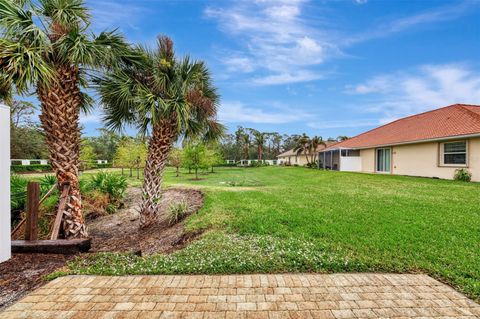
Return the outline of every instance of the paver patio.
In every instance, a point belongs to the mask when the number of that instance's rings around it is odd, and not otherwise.
[[[394,274],[279,274],[274,275],[176,276],[132,276],[116,277],[94,276],[70,276],[59,278],[34,291],[0,314],[0,318],[204,318],[389,318],[480,318],[480,305],[467,298],[450,287],[437,281],[426,275]]]

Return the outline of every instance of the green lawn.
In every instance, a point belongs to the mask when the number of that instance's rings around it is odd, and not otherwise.
[[[343,271],[367,271],[424,272],[446,281],[476,299],[480,299],[480,184],[407,177],[321,171],[294,167],[267,167],[263,168],[233,168],[217,169],[217,173],[202,176],[202,181],[191,181],[192,175],[184,174],[178,179],[170,169],[165,175],[165,182],[167,186],[199,187],[205,194],[205,204],[201,211],[187,220],[187,231],[208,230],[202,238],[185,249],[172,254],[143,257],[122,254],[99,254],[86,259],[78,259],[70,265],[73,273],[131,274],[148,273],[232,273],[306,271],[326,272]],[[132,183],[141,183],[133,178]]]

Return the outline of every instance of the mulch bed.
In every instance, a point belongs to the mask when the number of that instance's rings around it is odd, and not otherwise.
[[[161,202],[161,208],[159,214],[159,220],[156,224],[144,229],[139,229],[139,216],[138,212],[140,207],[141,189],[131,189],[131,193],[128,197],[135,199],[127,204],[127,208],[120,211],[115,214],[101,217],[89,223],[89,233],[92,238],[92,245],[91,252],[109,252],[113,251],[120,252],[142,252],[142,254],[163,253],[172,251],[185,242],[185,235],[183,231],[184,226],[182,222],[169,226],[167,210],[171,203],[177,203],[183,201],[188,203],[188,210],[187,215],[197,212],[203,204],[203,196],[201,192],[193,189],[180,189],[172,188],[164,191]]]
[[[184,223],[180,222],[173,225],[169,225],[167,213],[170,204],[182,201],[188,202],[188,211],[187,215],[195,213],[203,206],[203,196],[201,192],[193,189],[183,189],[173,188],[165,190],[162,197],[159,219],[157,223],[145,229],[139,230],[139,209],[141,198],[141,190],[137,188],[129,188],[125,201],[125,207],[114,214],[100,217],[96,219],[88,221],[89,234],[92,238],[92,248],[89,252],[141,252],[142,254],[167,253],[180,248],[199,234],[184,234]],[[8,306],[30,291],[46,283],[43,277],[64,266],[73,256],[50,254],[16,254],[8,261],[0,264],[0,310]]]
[[[53,254],[14,254],[10,260],[0,264],[0,309],[7,306],[15,301],[27,292],[32,290],[40,286],[45,283],[44,276],[64,266],[65,264],[72,256],[59,255]]]

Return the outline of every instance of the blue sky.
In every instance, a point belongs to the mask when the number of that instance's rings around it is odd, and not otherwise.
[[[207,61],[222,97],[219,118],[232,132],[239,125],[290,134],[304,132],[325,137],[343,135],[352,136],[397,118],[454,103],[480,104],[480,1],[378,1],[368,0],[323,1],[291,0],[222,1],[88,0],[88,4],[93,10],[93,29],[97,31],[119,27],[129,40],[154,46],[156,35],[167,34],[175,41],[176,53]],[[81,119],[86,135],[95,135],[97,128],[102,127],[101,107]]]

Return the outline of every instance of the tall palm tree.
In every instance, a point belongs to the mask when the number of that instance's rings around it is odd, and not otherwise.
[[[265,133],[260,132],[255,130],[253,133],[254,138],[254,142],[257,147],[258,160],[261,161],[262,161],[263,150],[265,145]]]
[[[137,65],[126,65],[120,70],[115,70],[96,80],[105,110],[107,124],[110,128],[119,130],[126,124],[135,124],[143,134],[152,133],[149,140],[147,161],[144,170],[143,197],[141,208],[141,226],[145,227],[151,224],[156,220],[161,196],[162,175],[170,152],[174,143],[181,139],[185,140],[200,138],[207,140],[214,140],[223,134],[224,128],[216,119],[219,97],[214,87],[208,70],[204,63],[199,61],[192,61],[187,57],[181,60],[175,58],[172,39],[166,37],[159,37],[156,51],[138,46],[137,51],[142,57],[142,63]]]
[[[326,144],[321,136],[314,136],[314,137],[310,139],[309,147],[310,149],[311,163],[314,164],[315,162],[316,155],[317,149],[320,145],[326,146]]]
[[[23,94],[34,88],[41,103],[41,114],[40,119],[50,153],[49,158],[58,180],[59,186],[70,185],[69,200],[63,218],[63,226],[66,238],[85,237],[87,234],[81,210],[81,199],[78,177],[80,139],[79,126],[79,114],[81,109],[87,109],[92,100],[80,89],[88,83],[89,71],[98,70],[122,60],[119,56],[126,57],[128,53],[128,47],[122,37],[114,32],[105,32],[97,36],[92,35],[88,30],[90,16],[83,0],[39,0],[35,2],[27,0],[0,0],[0,78],[2,82],[2,95],[7,98],[13,89],[17,94]]]
[[[305,156],[307,161],[307,165],[311,165],[310,164],[309,152],[311,151],[311,141],[309,137],[304,133],[302,135],[297,137],[296,142],[296,146],[294,147],[294,151],[297,155],[297,156],[303,153]]]
[[[249,159],[249,153],[251,142],[250,134],[246,133],[242,135],[243,154],[244,159],[247,160]]]

